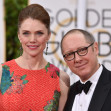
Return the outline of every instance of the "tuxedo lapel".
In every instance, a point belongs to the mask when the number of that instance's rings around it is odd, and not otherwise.
[[[103,70],[99,80],[96,87],[93,95],[89,106],[88,111],[101,111],[101,109],[105,101],[106,96],[107,98],[108,93],[111,88],[111,81],[109,81],[109,70],[108,72],[106,68],[105,70],[105,68],[103,65]]]

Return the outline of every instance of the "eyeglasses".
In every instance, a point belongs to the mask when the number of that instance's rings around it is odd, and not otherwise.
[[[75,53],[76,53],[80,56],[85,56],[88,52],[88,48],[94,44],[95,43],[91,43],[89,46],[81,48],[76,51],[68,53],[62,56],[68,61],[70,61],[74,59],[75,57]]]

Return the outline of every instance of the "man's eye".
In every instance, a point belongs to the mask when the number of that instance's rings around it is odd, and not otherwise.
[[[74,54],[73,52],[66,54],[66,56],[70,56]]]
[[[80,49],[79,48],[78,52],[83,52],[87,50],[87,48],[85,47]]]

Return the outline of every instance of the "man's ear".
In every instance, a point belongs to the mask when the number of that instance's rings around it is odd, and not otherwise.
[[[99,52],[98,46],[98,43],[96,42],[94,42],[94,50],[96,53],[97,56]]]

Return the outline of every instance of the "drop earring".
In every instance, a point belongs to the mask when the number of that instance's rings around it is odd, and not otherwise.
[[[47,55],[48,47],[48,43],[47,41],[46,51],[46,55]]]

